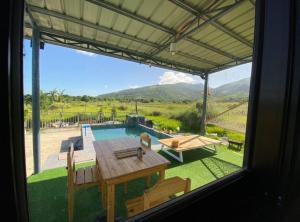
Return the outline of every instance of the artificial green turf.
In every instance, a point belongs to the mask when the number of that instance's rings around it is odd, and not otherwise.
[[[192,189],[194,189],[227,175],[241,168],[243,159],[241,154],[228,150],[226,147],[219,145],[217,154],[204,149],[199,149],[183,152],[184,163],[179,163],[160,151],[158,152],[171,161],[166,172],[166,178],[177,176],[184,178],[190,177],[192,184]],[[45,171],[39,174],[28,177],[28,192],[29,206],[31,221],[56,222],[63,221],[67,221],[67,184],[67,172],[64,167]],[[102,205],[97,187],[76,191],[75,202],[74,221],[95,221],[97,216],[105,215]],[[126,217],[125,200],[133,198],[142,194],[146,188],[146,178],[141,178],[128,183],[128,194],[123,193],[124,188],[122,184],[118,185],[116,189],[116,206],[117,216]],[[152,185],[157,181],[157,175],[152,175]],[[94,164],[93,162],[78,165],[78,167],[82,167]]]

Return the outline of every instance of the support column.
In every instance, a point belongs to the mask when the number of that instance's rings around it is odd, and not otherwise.
[[[40,38],[40,33],[38,27],[34,26],[33,28],[32,39],[32,126],[33,146],[34,168],[34,174],[39,173],[41,170],[40,157],[40,81],[39,64],[39,60]]]
[[[200,129],[200,133],[201,135],[205,135],[206,134],[205,123],[206,125],[206,120],[207,104],[208,88],[208,75],[207,72],[204,76],[204,84],[203,101],[203,107],[201,121]]]

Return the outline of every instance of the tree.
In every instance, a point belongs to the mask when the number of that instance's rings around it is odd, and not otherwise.
[[[89,97],[87,95],[83,95],[81,98],[81,101],[85,102],[85,113],[86,111],[86,106],[88,101],[89,103]]]
[[[32,96],[30,94],[26,94],[25,96],[24,94],[24,101],[25,105],[31,105],[32,101]]]
[[[196,108],[200,114],[201,112],[202,114],[203,108],[203,104],[199,102],[197,102],[196,104]]]
[[[41,89],[40,94],[40,109],[43,111],[48,111],[49,107],[53,104],[53,102],[51,98],[48,93],[44,93]]]

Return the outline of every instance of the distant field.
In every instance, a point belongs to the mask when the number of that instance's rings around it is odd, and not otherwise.
[[[78,113],[89,115],[93,114],[95,116],[101,111],[105,117],[110,117],[114,108],[116,111],[116,119],[120,120],[125,119],[125,116],[130,113],[135,113],[135,102],[105,101],[95,102],[91,101],[86,103],[79,101],[72,101],[64,104],[56,102],[47,112],[41,113],[41,121],[58,120],[72,117],[76,118]],[[144,103],[138,102],[137,107],[138,113],[144,115],[155,123],[155,127],[164,130],[169,130],[176,131],[180,130],[183,124],[176,117],[188,112],[194,111],[194,113],[198,113],[198,119],[200,115],[197,110],[196,106],[196,102],[186,103],[160,102],[152,102]],[[213,124],[221,127],[227,129],[240,132],[244,134],[245,130],[248,104],[245,104],[233,110],[232,110],[227,113],[209,121],[210,124]],[[208,113],[208,120],[211,116],[215,116],[227,110],[234,105],[239,104],[235,102],[221,102],[212,99],[208,101],[207,115]],[[31,107],[27,106],[28,113],[26,119],[30,118],[31,114]],[[200,121],[196,120],[192,119],[189,121]]]

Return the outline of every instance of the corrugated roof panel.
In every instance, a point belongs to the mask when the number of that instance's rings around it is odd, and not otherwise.
[[[77,24],[70,22],[66,22],[67,30],[69,33],[74,34],[80,36],[81,34],[81,26]]]
[[[132,20],[129,25],[126,31],[126,35],[127,34],[134,36],[137,34],[138,30],[140,30],[143,26],[143,24],[139,22]]]
[[[215,45],[217,47],[224,51],[225,51],[231,54],[235,55],[235,53],[229,50],[229,49],[237,47],[248,47],[246,46],[240,42],[236,41],[232,41],[231,39],[226,39],[228,40],[219,43]]]
[[[113,45],[117,45],[118,41],[119,43],[120,37],[117,37],[113,35],[109,35],[109,36],[106,40],[106,42]]]
[[[65,5],[65,8],[64,9],[66,14],[74,17],[79,18],[81,17],[81,7],[82,5],[81,0],[63,0]]]
[[[170,36],[170,35],[162,33],[162,32],[158,30],[154,30],[149,37],[150,38],[147,38],[148,41],[155,42],[158,44],[162,44],[163,40],[164,40],[168,37]]]
[[[228,47],[227,51],[239,57],[243,57],[252,53],[252,50],[245,46],[232,46],[232,48],[230,47]]]
[[[218,30],[214,27],[210,25],[207,25],[205,29],[202,29],[196,33],[192,36],[194,39],[201,40],[201,42],[207,43],[212,41],[217,38],[218,38],[224,34],[224,33]]]
[[[153,21],[159,24],[165,25],[164,23],[165,19],[171,15],[174,10],[176,10],[176,7],[174,5],[167,1],[161,1],[160,3],[160,7],[158,7],[151,17],[151,21]]]
[[[47,9],[60,12],[63,12],[61,5],[61,1],[59,0],[45,0],[45,5]]]
[[[202,47],[198,45],[196,45],[187,41],[182,41],[176,46],[178,46],[178,50],[186,52],[190,52],[189,53],[208,60],[212,61],[216,61],[227,62],[231,60],[229,58],[225,56],[208,49]]]
[[[248,40],[252,40],[253,42],[254,29],[255,28],[251,29],[248,31],[247,30],[247,34],[243,33],[244,38],[246,38]]]
[[[42,7],[45,7],[45,2],[40,0],[26,0],[26,2],[27,2],[31,5]]]
[[[144,1],[136,0],[125,0],[122,6],[122,7],[138,14],[139,15],[141,15],[146,18],[151,18],[151,17],[156,11],[161,4],[161,1],[159,0]]]
[[[84,1],[83,19],[84,20],[90,22],[94,24],[97,24],[100,16],[99,12],[100,14],[101,12],[101,8],[97,7],[94,6],[96,5],[89,3],[91,2]]]
[[[129,40],[123,38],[119,38],[119,40],[117,44],[117,46],[119,46],[123,48],[127,48],[131,49],[134,48],[135,45],[131,44],[132,42],[133,41]]]
[[[105,42],[109,35],[110,34],[104,33],[106,32],[97,31],[96,38],[97,41]]]
[[[34,12],[32,14],[36,20],[37,24],[44,27],[49,27],[50,25],[49,20],[49,16]]]
[[[43,10],[47,10],[58,12],[64,16],[64,14],[87,22],[105,27],[143,40],[147,40],[159,46],[161,46],[176,36],[171,36],[168,32],[155,28],[150,25],[136,20],[88,2],[84,0],[29,0],[28,3],[39,7],[35,9],[41,13],[33,12],[33,16],[39,26],[48,28],[51,34],[51,28],[59,31],[73,34],[89,40],[94,39],[101,42],[106,42],[114,46],[144,53],[151,53],[157,50],[156,48],[134,41],[123,38],[74,23],[43,14]],[[177,45],[178,55],[171,56],[168,47],[162,52],[155,55],[158,58],[181,64],[181,70],[190,66],[191,69],[206,70],[211,70],[216,66],[220,66],[229,62],[233,59],[232,56],[243,57],[250,55],[253,49],[237,37],[234,36],[234,33],[251,43],[253,41],[254,23],[254,8],[250,2],[240,4],[241,5],[220,18],[216,21],[228,30],[233,32],[233,34],[225,34],[225,32],[218,29],[211,24],[203,26],[200,30],[192,34],[192,39],[205,43],[215,49],[208,49],[181,39]],[[173,3],[169,1],[159,0],[146,1],[134,0],[105,0],[105,2],[112,4],[121,9],[131,12],[133,16],[137,15],[156,23],[164,29],[179,31],[186,23],[194,18],[193,14]],[[183,1],[199,11],[207,10],[208,7],[217,8],[234,3],[235,1],[188,0]],[[41,34],[47,41],[55,43],[53,39],[45,37],[48,34]],[[210,13],[210,18],[220,12]],[[199,24],[195,24],[187,30],[190,30]],[[83,43],[82,47],[87,47]],[[26,31],[27,35],[31,33]],[[69,47],[75,46],[65,45]],[[205,21],[201,20],[200,23]]]
[[[199,10],[202,9],[207,9],[207,7],[211,5],[213,3],[215,3],[211,0],[201,0],[203,1],[195,0],[187,0],[187,2],[186,0],[187,4],[194,6],[192,7]],[[219,1],[220,3],[222,2],[220,1]]]
[[[116,22],[115,23],[113,27],[113,29],[119,31],[123,33],[130,34],[127,31],[127,29],[130,25],[131,21],[128,17],[121,15],[119,15]]]
[[[99,25],[104,26],[108,28],[111,28],[111,23],[112,25],[113,18],[116,13],[112,12],[111,11],[104,8],[102,8],[101,17],[100,15]]]
[[[182,8],[175,7],[164,19],[162,23],[165,26],[169,27],[173,30],[180,31],[177,29],[179,29],[188,22],[190,21],[193,16],[189,13],[181,9]],[[170,6],[168,6],[172,3],[168,2],[165,2],[169,4],[168,5],[164,7],[170,8]],[[172,8],[175,6],[173,5],[171,8]],[[163,9],[162,10],[163,12]]]
[[[65,29],[64,20],[56,18],[57,17],[50,17],[52,25],[52,28],[56,30],[62,31],[66,31]]]
[[[236,29],[238,27],[245,25],[250,21],[254,23],[254,19],[255,15],[254,11],[251,8],[250,10],[238,17],[238,19],[234,19],[227,23],[226,26],[227,27],[231,29]]]
[[[226,25],[226,24],[235,19],[239,19],[240,15],[241,16],[249,11],[249,9],[253,9],[253,8],[252,4],[248,1],[244,1],[243,3],[231,11],[220,18],[217,20],[221,23]]]
[[[90,39],[94,40],[94,29],[87,27],[83,27],[82,30],[82,36],[87,38]]]
[[[249,49],[244,48],[240,48],[237,50],[235,50],[235,53],[241,58],[248,57],[249,55],[253,55],[252,54],[251,50],[249,53]]]
[[[254,25],[252,21],[248,21],[247,23],[246,21],[244,25],[241,25],[232,30],[234,32],[239,34],[239,36],[244,37],[244,33],[253,29],[254,29]]]

